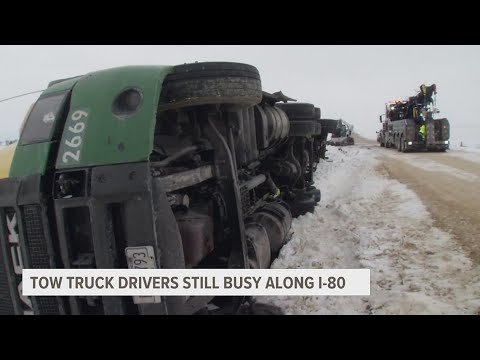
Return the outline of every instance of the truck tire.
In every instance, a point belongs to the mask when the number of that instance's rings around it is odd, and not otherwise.
[[[312,121],[294,121],[290,123],[289,136],[290,137],[311,137],[314,135],[315,131],[315,123]]]
[[[163,83],[160,101],[159,110],[175,109],[183,107],[207,105],[212,104],[232,104],[246,106],[252,106],[261,102],[262,96],[262,89],[260,76],[256,67],[247,64],[223,62],[207,62],[203,63],[197,63],[175,66],[171,74],[167,75]]]
[[[275,105],[282,109],[287,115],[290,120],[295,120],[308,119],[310,120],[315,118],[316,111],[314,104],[304,103],[282,103]],[[318,114],[320,115],[320,110],[318,107]]]

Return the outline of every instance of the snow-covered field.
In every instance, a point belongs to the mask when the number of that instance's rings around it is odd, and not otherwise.
[[[462,147],[470,149],[475,149],[480,152],[480,147],[479,130],[478,126],[457,126],[453,123],[451,130],[450,138],[451,148],[454,149],[461,149]]]
[[[462,158],[468,161],[470,161],[480,163],[480,148],[452,148],[454,149],[448,151],[449,155],[450,155]]]
[[[397,181],[388,179],[379,166],[380,161],[376,159],[377,149],[357,146],[340,148],[329,147],[328,155],[332,161],[322,161],[316,173],[316,184],[323,192],[321,201],[314,214],[308,214],[295,220],[293,224],[294,237],[284,246],[279,257],[273,264],[273,268],[371,268],[371,295],[367,297],[265,297],[261,300],[280,306],[288,314],[472,314],[480,312],[480,267],[474,265],[450,235],[433,226],[433,220],[425,207],[413,191]]]

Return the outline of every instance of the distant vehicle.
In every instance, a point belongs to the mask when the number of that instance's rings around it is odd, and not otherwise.
[[[321,138],[319,142],[318,142],[320,150],[315,152],[319,153],[319,157],[323,159],[328,159],[327,155],[326,157],[326,152],[328,151],[326,147],[329,142],[327,141],[328,135],[328,134],[332,134],[336,131],[339,120],[327,119],[322,119],[320,120],[321,126]]]
[[[436,106],[436,84],[429,86],[421,85],[419,93],[415,96],[411,97],[406,101],[391,101],[386,103],[385,108],[385,114],[380,116],[380,121],[383,125],[381,130],[377,131],[377,140],[382,147],[391,148],[396,148],[399,152],[416,151],[445,151],[449,148],[450,126],[448,119],[444,118],[435,119],[435,115],[440,113]]]
[[[354,140],[352,136],[353,130],[353,125],[352,125],[341,119],[337,121],[337,125],[328,144],[335,146],[343,146],[354,145]]]

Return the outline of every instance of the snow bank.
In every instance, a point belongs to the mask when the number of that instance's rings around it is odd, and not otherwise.
[[[272,266],[276,268],[371,268],[371,297],[265,297],[261,300],[280,306],[288,314],[472,314],[480,310],[480,268],[473,264],[450,235],[434,227],[429,213],[413,191],[397,181],[387,179],[375,157],[375,151],[368,148],[356,147],[341,148],[329,147],[328,155],[333,162],[323,161],[318,168],[315,181],[322,191],[322,199],[314,214],[308,214],[294,220],[293,227],[294,235],[291,241],[283,247],[279,257]]]

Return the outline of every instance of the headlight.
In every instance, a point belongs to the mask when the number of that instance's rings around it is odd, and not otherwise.
[[[414,143],[410,141],[409,140],[408,145],[412,145]]]
[[[445,140],[445,144],[449,144],[449,143],[448,139],[446,142]]]

